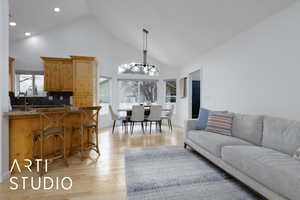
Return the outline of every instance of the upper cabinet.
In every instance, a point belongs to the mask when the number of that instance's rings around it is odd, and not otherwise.
[[[94,94],[96,85],[95,83],[96,75],[96,65],[95,58],[91,57],[86,57],[72,56],[73,62],[73,66],[74,74],[73,72],[74,80],[73,84],[74,86],[74,95],[76,95],[85,96],[83,95],[89,96]]]
[[[71,56],[71,57],[73,61],[73,83],[74,89],[73,104],[76,106],[92,106],[95,104],[96,100],[96,83],[97,67],[97,63],[94,57],[93,57]]]
[[[59,58],[45,57],[41,57],[44,62],[44,90],[47,91],[59,91],[72,92],[73,90],[73,68],[72,59],[66,58]]]
[[[11,57],[9,57],[9,91],[12,92],[14,91],[14,70],[13,63],[15,59]]]
[[[61,63],[60,74],[60,78],[62,91],[73,91],[73,64],[71,59],[70,59],[63,61],[62,65]]]
[[[96,94],[96,85],[97,63],[95,57],[77,56],[71,56],[71,58],[61,58],[45,57],[41,57],[44,62],[44,91],[69,91],[73,92],[73,106],[93,106],[95,102]]]

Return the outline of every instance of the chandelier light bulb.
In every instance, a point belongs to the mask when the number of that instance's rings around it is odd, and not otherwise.
[[[140,71],[140,67],[135,65],[133,66],[132,66],[131,70],[135,72],[139,72]]]
[[[12,21],[8,24],[13,27],[16,26],[16,22]]]

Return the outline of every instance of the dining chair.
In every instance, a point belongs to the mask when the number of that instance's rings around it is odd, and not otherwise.
[[[127,129],[127,117],[124,117],[120,116],[114,112],[111,105],[109,105],[109,109],[111,117],[111,118],[114,122],[113,123],[112,134],[113,134],[115,129],[116,121],[122,121],[122,129],[125,125],[126,131]]]
[[[162,106],[160,105],[152,105],[150,108],[150,113],[148,117],[146,119],[146,123],[149,122],[150,122],[150,133],[151,135],[152,122],[155,122],[157,127],[158,124],[159,126],[160,132],[162,131],[161,126],[161,120]]]
[[[144,129],[145,113],[144,106],[140,105],[135,105],[133,106],[132,107],[132,113],[130,118],[131,128],[131,134],[133,134],[134,125],[139,122],[141,123],[141,125],[143,133],[144,133]]]
[[[44,160],[49,160],[49,162],[59,159],[63,159],[67,167],[68,165],[67,159],[66,144],[66,139],[64,125],[64,119],[67,113],[67,109],[63,108],[46,108],[42,109],[38,109],[37,112],[39,114],[40,124],[40,129],[32,131],[32,140],[33,144],[32,149],[32,159],[42,159],[41,165],[38,170],[41,176],[45,173],[44,167]],[[54,151],[50,152],[46,150],[47,143],[51,138],[53,141],[53,150]],[[59,144],[63,144],[61,148],[58,147]]]
[[[170,131],[172,132],[172,119],[174,112],[174,105],[171,105],[170,111],[167,112],[167,114],[161,116],[161,120],[164,121],[162,120],[167,120],[168,122],[168,126]]]
[[[81,107],[79,108],[80,114],[80,124],[74,125],[72,128],[71,143],[70,148],[72,151],[73,147],[72,137],[76,132],[80,134],[80,146],[79,150],[80,152],[81,160],[83,160],[83,152],[84,150],[88,150],[90,149],[96,151],[96,152],[100,157],[99,143],[98,139],[99,129],[99,113],[101,109],[101,106],[92,106],[88,107]],[[84,143],[84,135],[86,131],[87,133],[87,141],[85,145]],[[95,140],[95,142],[90,140],[90,136],[91,137],[94,132]]]

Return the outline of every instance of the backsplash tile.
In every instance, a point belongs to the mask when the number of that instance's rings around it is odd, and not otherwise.
[[[27,105],[70,105],[70,97],[74,94],[71,92],[48,92],[46,97],[26,97]],[[25,97],[15,97],[14,93],[12,92],[9,93],[11,103],[12,107],[14,105],[24,105],[25,103]]]

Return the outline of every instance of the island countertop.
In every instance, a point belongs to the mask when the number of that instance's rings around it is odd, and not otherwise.
[[[5,117],[13,118],[14,117],[24,117],[28,116],[28,117],[32,116],[36,116],[40,114],[35,110],[37,109],[31,109],[33,110],[25,111],[15,110],[7,112],[4,112],[3,115]],[[70,107],[67,112],[70,113],[79,113],[79,108],[75,107]],[[57,107],[52,107],[49,109],[54,108],[59,108]]]

